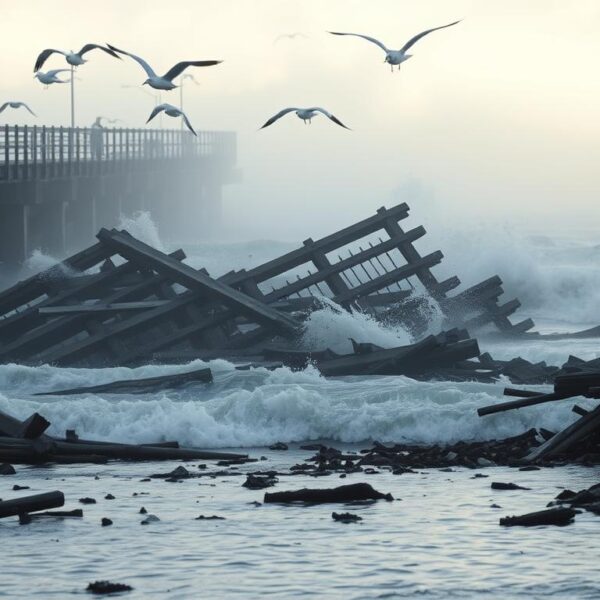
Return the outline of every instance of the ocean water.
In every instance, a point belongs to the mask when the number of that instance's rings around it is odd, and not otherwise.
[[[402,500],[353,507],[365,520],[349,526],[333,522],[329,514],[339,506],[302,507],[252,506],[263,494],[241,488],[242,477],[190,480],[180,484],[138,481],[150,473],[172,469],[174,464],[116,464],[19,469],[17,476],[0,478],[0,498],[10,498],[27,492],[12,492],[12,484],[29,485],[33,493],[61,488],[67,498],[67,508],[76,508],[78,497],[95,496],[99,504],[84,507],[85,519],[18,525],[14,519],[0,520],[2,572],[1,596],[59,598],[81,593],[89,581],[100,578],[122,581],[136,587],[127,597],[203,598],[315,597],[334,598],[600,598],[600,577],[593,548],[597,545],[600,518],[584,513],[568,528],[499,528],[498,517],[542,509],[564,486],[579,490],[600,481],[597,470],[577,466],[524,473],[500,467],[485,470],[490,479],[471,479],[473,472],[463,468],[451,473],[429,470],[417,475],[351,475],[345,480],[299,476],[283,478],[275,489],[330,486],[364,480]],[[406,377],[346,377],[325,380],[313,367],[297,373],[287,369],[238,371],[225,360],[210,361],[215,383],[148,395],[98,395],[35,397],[37,392],[180,372],[207,365],[199,360],[186,365],[149,365],[137,368],[78,369],[0,365],[0,409],[25,419],[35,409],[52,421],[51,434],[62,435],[68,428],[87,438],[138,443],[177,439],[183,444],[207,448],[240,449],[266,461],[243,467],[239,471],[285,467],[310,455],[296,448],[299,443],[318,440],[354,450],[369,441],[439,443],[507,437],[537,426],[557,431],[576,418],[568,400],[479,419],[475,409],[501,400],[505,384],[418,382]],[[532,316],[541,332],[574,331],[598,325],[599,275],[598,248],[593,239],[526,236],[477,257],[466,275],[450,261],[443,268],[470,284],[499,272],[504,280],[507,298],[517,296],[524,302],[518,316]],[[302,344],[345,352],[351,349],[349,338],[388,347],[409,343],[409,335],[400,328],[387,328],[363,315],[343,313],[326,303],[308,321]],[[251,267],[296,246],[259,240],[251,243],[186,247],[189,263],[218,275],[232,268]],[[571,353],[587,360],[600,356],[598,340],[554,341],[502,341],[480,338],[480,347],[501,360],[517,356],[560,365]],[[150,219],[143,215],[122,225],[146,241],[169,251]],[[529,491],[495,492],[488,488],[491,480],[512,481],[533,488]],[[49,266],[54,259],[37,252],[26,265],[27,274]],[[447,258],[465,251],[460,238],[449,238],[444,249]],[[140,505],[162,518],[158,523],[141,527]],[[264,448],[280,440],[293,445],[291,452],[275,453]],[[194,521],[198,514],[226,516],[226,521]],[[114,519],[113,527],[100,528],[103,515]],[[518,243],[526,262],[515,262]],[[109,492],[117,496],[115,501],[101,500]],[[593,401],[577,401],[581,406],[593,406]]]

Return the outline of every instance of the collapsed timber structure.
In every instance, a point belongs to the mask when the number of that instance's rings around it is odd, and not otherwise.
[[[296,342],[303,329],[302,321],[327,298],[344,309],[366,312],[378,319],[399,323],[413,331],[416,344],[385,350],[369,344],[355,344],[355,353],[341,357],[323,348],[310,348],[303,358],[314,359],[325,375],[409,373],[458,367],[472,374],[482,370],[479,364],[468,365],[464,362],[479,355],[477,344],[468,334],[490,326],[503,335],[521,335],[534,326],[530,319],[513,324],[509,318],[520,305],[516,299],[500,304],[502,282],[497,275],[460,292],[458,276],[439,281],[431,270],[444,258],[440,250],[422,256],[413,243],[426,234],[422,226],[406,230],[399,223],[409,215],[409,206],[402,204],[389,209],[381,208],[373,216],[316,241],[308,238],[300,248],[253,268],[232,271],[218,278],[186,264],[182,249],[166,254],[131,236],[127,231],[102,229],[97,236],[98,242],[56,265],[0,293],[0,361],[69,366],[134,365],[154,361],[250,357],[254,360],[279,360],[287,364],[298,360]],[[419,317],[424,306],[433,304],[443,313],[445,333],[426,337]]]

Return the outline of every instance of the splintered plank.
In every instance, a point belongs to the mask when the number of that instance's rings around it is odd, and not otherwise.
[[[72,270],[77,271],[84,271],[94,266],[103,260],[113,255],[114,251],[102,244],[97,243],[92,246],[33,276],[16,284],[0,293],[0,314],[6,313],[34,300],[45,293],[49,284],[57,279],[66,278],[65,272]]]
[[[272,327],[277,331],[287,334],[296,334],[300,329],[300,324],[294,319],[241,292],[237,291],[189,266],[172,259],[165,254],[130,236],[121,232],[102,229],[97,236],[99,240],[108,245],[128,259],[149,267],[167,276],[172,280],[191,290],[196,290],[234,310],[254,321],[263,325]]]
[[[329,252],[383,228],[383,224],[387,218],[403,219],[408,216],[409,208],[407,204],[403,203],[389,209],[381,208],[376,215],[345,228],[311,243],[309,248],[303,247],[288,253],[245,272],[247,277],[258,282],[266,280],[303,264],[309,260],[311,251],[318,251],[326,254]]]
[[[60,395],[73,395],[89,393],[115,393],[140,394],[151,393],[167,389],[176,389],[196,382],[207,383],[212,382],[212,374],[210,368],[205,368],[188,372],[172,374],[157,377],[128,380],[121,380],[94,386],[75,388],[39,393],[35,394],[37,396]]]
[[[169,301],[161,300],[145,300],[147,301],[111,303],[106,303],[100,302],[92,304],[55,306],[43,307],[38,309],[40,314],[46,316],[65,316],[85,314],[108,314],[124,312],[135,312],[147,310],[165,305]]]
[[[600,428],[600,405],[583,416],[571,425],[553,436],[541,445],[533,449],[525,458],[525,462],[533,462],[548,457],[559,455],[565,452],[574,444],[588,435]]]

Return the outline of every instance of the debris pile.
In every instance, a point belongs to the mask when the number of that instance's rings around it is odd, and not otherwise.
[[[6,413],[0,412],[0,463],[7,463],[2,470],[7,474],[11,473],[10,463],[31,464],[60,463],[66,464],[79,463],[105,463],[109,460],[192,460],[196,459],[219,460],[236,460],[245,459],[247,455],[207,451],[191,448],[181,448],[177,442],[161,442],[139,445],[94,441],[80,439],[72,430],[62,439],[46,435],[45,432],[51,424],[37,413],[22,422]]]
[[[353,374],[407,374],[418,377],[481,379],[499,371],[498,366],[468,360],[479,356],[479,348],[468,332],[490,327],[505,335],[522,335],[534,325],[529,319],[513,325],[508,318],[520,305],[517,299],[499,305],[498,300],[504,291],[497,275],[451,296],[461,283],[456,276],[439,282],[431,270],[444,256],[438,251],[422,256],[412,243],[426,234],[423,226],[405,231],[399,223],[408,216],[409,207],[404,203],[389,209],[382,208],[373,216],[318,240],[307,239],[298,249],[249,270],[232,271],[218,278],[186,264],[183,250],[165,254],[122,231],[101,229],[97,243],[60,263],[0,293],[0,362],[70,366],[131,366],[155,361],[180,362],[195,359],[225,358],[240,363],[299,366],[313,361],[326,376]],[[322,347],[299,352],[297,342],[308,314],[321,306],[326,297],[343,310],[360,311],[386,323],[399,324],[412,332],[416,344],[386,350],[369,343],[354,343],[354,353],[342,356]],[[430,337],[424,334],[432,305],[443,317],[445,332]]]

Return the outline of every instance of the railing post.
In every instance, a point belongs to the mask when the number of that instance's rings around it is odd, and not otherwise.
[[[10,168],[10,155],[9,132],[9,126],[6,124],[4,127],[4,167],[3,178],[7,180],[10,179],[9,166]]]
[[[33,174],[33,179],[35,180],[37,179],[38,171],[37,167],[38,163],[38,155],[37,157],[38,152],[37,148],[38,148],[37,138],[38,134],[38,128],[34,124],[32,134],[32,140]]]
[[[61,177],[65,176],[64,175],[64,130],[63,126],[59,126],[59,172]]]
[[[81,172],[80,141],[80,128],[76,126],[75,131],[75,145],[76,143],[75,151],[76,149],[75,161],[77,166],[76,169],[77,175],[80,176]]]
[[[19,130],[18,125],[14,125],[14,146],[15,150],[14,151],[15,155],[14,162],[14,167],[13,178],[18,180],[19,176]]]
[[[29,156],[28,131],[28,127],[26,124],[23,129],[23,178],[27,181],[29,178]]]
[[[42,154],[41,158],[42,160],[42,176],[47,179],[47,137],[46,126],[42,126],[42,133],[41,131],[42,138],[41,142],[43,147],[41,148]]]

